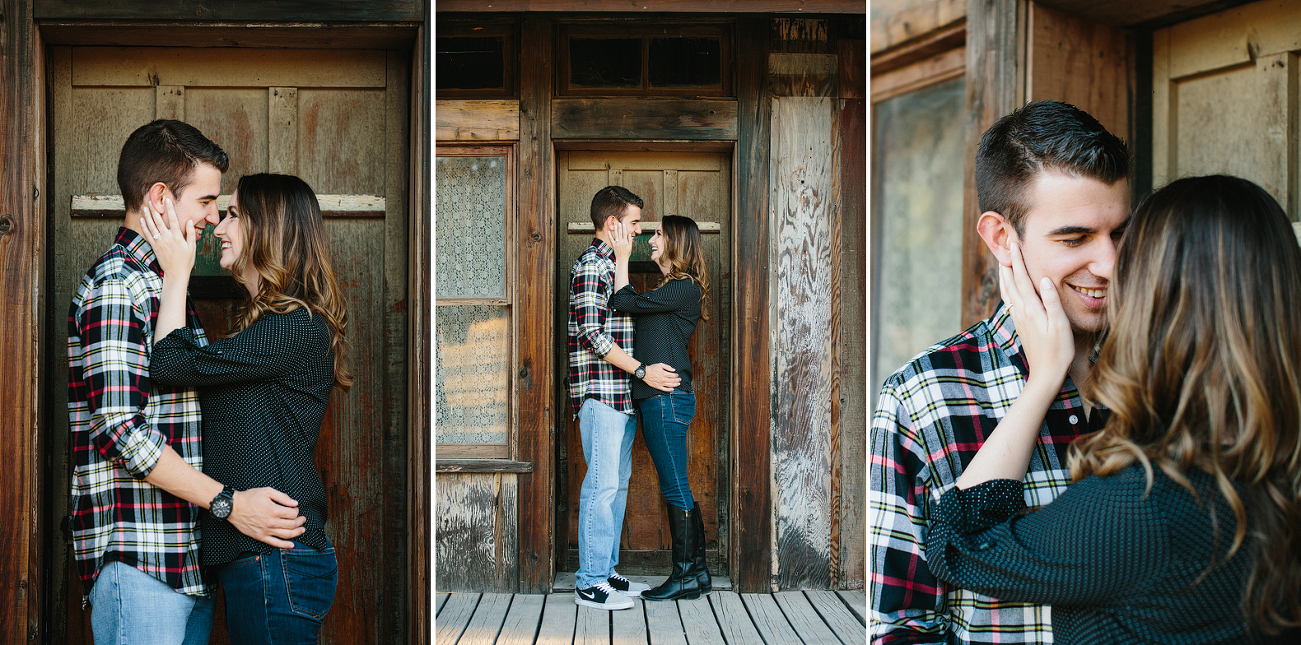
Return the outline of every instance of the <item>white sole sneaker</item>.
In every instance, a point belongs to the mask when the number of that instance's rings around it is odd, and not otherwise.
[[[575,601],[577,605],[585,606],[600,610],[605,610],[610,611],[628,609],[634,607],[634,602],[630,600],[618,593],[608,594],[604,599],[600,599],[600,594],[594,594],[589,598],[581,590],[575,590]]]

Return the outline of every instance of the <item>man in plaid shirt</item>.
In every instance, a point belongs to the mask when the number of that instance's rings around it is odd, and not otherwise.
[[[217,198],[228,161],[226,153],[192,126],[178,121],[158,120],[135,130],[122,149],[118,174],[127,217],[111,248],[91,267],[81,281],[69,313],[69,412],[74,468],[70,509],[75,557],[96,642],[146,644],[207,643],[214,608],[199,571],[198,509],[213,507],[246,534],[274,546],[292,548],[287,539],[303,533],[294,500],[272,488],[233,492],[202,473],[201,418],[196,390],[153,385],[149,377],[149,363],[162,284],[161,272],[140,220],[146,209],[177,214],[177,226],[189,226],[193,236],[218,219]],[[207,340],[191,303],[186,322],[202,344]]]
[[[621,596],[637,596],[650,586],[631,582],[615,573],[631,469],[631,452],[636,429],[635,409],[631,396],[630,375],[662,391],[670,391],[681,382],[672,367],[662,363],[646,366],[633,358],[634,324],[630,316],[609,309],[608,300],[614,294],[615,260],[612,241],[616,235],[639,235],[643,200],[621,186],[607,186],[594,195],[590,215],[596,231],[595,239],[574,264],[570,278],[568,332],[570,397],[578,419],[584,456],[587,466],[579,497],[579,569],[576,573],[575,598],[577,604],[608,610],[632,608],[633,602]]]
[[[885,381],[872,422],[869,479],[871,586],[870,632],[874,643],[1052,643],[1050,607],[999,600],[948,586],[931,574],[925,550],[930,505],[952,486],[1020,393],[1028,375],[1028,365],[1006,304],[988,318],[923,352]],[[1032,507],[1050,503],[1070,482],[1066,459],[1068,445],[1078,436],[1100,428],[1103,420],[1079,394],[1077,387],[1091,372],[1090,353],[1106,323],[1104,310],[1116,245],[1129,218],[1129,158],[1125,144],[1078,107],[1047,101],[1029,104],[996,122],[982,137],[976,159],[977,192],[982,213],[976,229],[1002,266],[1012,266],[1012,246],[1017,244],[1036,287],[1045,276],[1054,283],[1075,336],[1076,354],[1057,399],[1048,411],[1025,478],[1026,503]]]

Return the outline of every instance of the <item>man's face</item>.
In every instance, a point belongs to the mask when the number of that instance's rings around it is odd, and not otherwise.
[[[216,225],[220,220],[216,201],[220,191],[222,173],[218,168],[206,163],[201,163],[192,171],[191,180],[178,197],[173,195],[174,204],[178,222],[183,225],[188,220],[193,220],[196,230],[202,231],[209,224]],[[171,195],[170,190],[165,190],[165,195]]]
[[[1095,179],[1071,176],[1047,169],[1036,176],[1028,191],[1028,208],[1020,243],[1026,266],[1038,289],[1042,277],[1049,277],[1058,288],[1063,308],[1075,333],[1101,331],[1106,325],[1105,306],[1116,255],[1116,247],[1130,216],[1128,182],[1124,179],[1109,186]]]
[[[626,208],[622,217],[620,217],[619,221],[631,235],[641,235],[641,225],[642,209],[635,205],[629,204]]]

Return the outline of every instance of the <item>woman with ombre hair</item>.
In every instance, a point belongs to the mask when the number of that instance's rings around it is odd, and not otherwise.
[[[625,229],[616,231],[613,242],[616,259],[615,292],[608,306],[633,316],[636,324],[635,348],[637,360],[646,365],[662,363],[672,366],[682,381],[672,392],[660,392],[636,378],[632,381],[632,394],[640,413],[643,436],[656,468],[663,496],[668,506],[669,526],[672,539],[672,573],[659,587],[640,593],[645,600],[693,599],[711,591],[711,578],[706,566],[704,525],[699,505],[694,499],[689,486],[687,438],[696,407],[696,394],[692,384],[692,364],[687,349],[698,320],[709,320],[703,305],[710,289],[699,228],[692,219],[680,216],[665,216],[650,239],[651,257],[663,276],[656,288],[640,295],[629,283],[629,265],[633,238]]]
[[[201,558],[220,582],[225,597],[227,627],[233,643],[316,643],[324,616],[331,606],[337,582],[337,558],[323,528],[328,517],[326,491],[313,462],[314,450],[333,389],[348,390],[354,379],[348,368],[347,311],[331,266],[320,208],[313,190],[298,177],[260,173],[241,178],[215,234],[221,242],[220,262],[249,293],[229,336],[201,347],[182,325],[187,282],[195,260],[196,234],[188,223],[178,225],[174,212],[144,218],[165,277],[151,365],[151,379],[166,383],[198,387],[203,414],[203,470],[232,489],[271,486],[295,500],[305,523],[290,548],[277,548],[246,538],[222,518],[217,505],[203,517]]]
[[[931,570],[944,581],[1002,599],[1052,605],[1054,641],[1065,643],[1301,643],[1301,252],[1288,218],[1276,200],[1253,182],[1233,177],[1213,176],[1177,180],[1149,196],[1137,209],[1117,251],[1107,304],[1110,328],[1082,394],[1109,415],[1104,428],[1072,444],[1068,460],[1074,483],[1052,503],[1028,513],[1022,482],[1048,402],[1022,394],[949,491],[935,491],[926,550]],[[1002,268],[1004,294],[1031,362],[1030,375],[1063,381],[1073,346],[1056,287],[1048,280],[1034,286],[1016,252],[1011,267]]]

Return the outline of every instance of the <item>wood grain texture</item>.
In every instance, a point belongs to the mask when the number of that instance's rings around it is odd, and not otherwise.
[[[670,139],[693,140],[735,140],[737,135],[737,101],[722,99],[572,98],[557,98],[552,101],[552,137],[564,139]]]
[[[741,594],[742,600],[756,628],[761,635],[765,643],[799,643],[803,642],[784,614],[774,598],[772,594]]]
[[[868,220],[867,199],[866,100],[842,100],[839,112],[840,178],[838,203],[840,208],[838,261],[839,271],[839,320],[836,355],[839,368],[835,375],[839,388],[832,399],[839,439],[839,549],[837,586],[841,588],[864,588],[866,576],[866,475],[868,421],[867,318],[868,287],[867,274],[867,242]]]
[[[867,636],[865,627],[846,606],[844,601],[833,591],[827,590],[807,590],[803,592],[811,605],[828,627],[844,645],[856,645],[865,641]]]
[[[682,621],[680,617],[676,602],[644,602],[647,623],[651,645],[686,645],[687,643]]]
[[[976,223],[980,214],[974,183],[974,158],[981,134],[999,118],[1021,105],[1019,78],[1021,67],[1020,54],[1024,41],[1023,26],[1019,20],[1017,4],[990,0],[969,0],[967,4],[967,25],[981,25],[979,30],[972,28],[967,33],[965,80],[967,113],[965,128],[967,139],[964,156],[968,165],[964,170],[962,286],[962,328],[967,327],[991,314],[999,298],[996,279],[996,260],[976,233]]]
[[[541,622],[538,628],[536,645],[568,645],[574,642],[577,606],[574,600],[574,594],[571,592],[547,594]]]
[[[247,87],[251,86],[336,87],[384,87],[386,82],[385,54],[381,51],[361,51],[232,49],[222,52],[218,66],[211,51],[195,48],[144,48],[138,47],[106,48],[102,47],[84,48],[73,48],[73,84],[81,85],[95,84],[103,86],[133,86],[176,85],[188,87]]]
[[[611,612],[578,605],[574,629],[573,645],[610,645],[610,616]]]
[[[496,645],[532,645],[542,619],[542,613],[546,596],[538,594],[518,594],[513,597],[510,607],[496,641]]]
[[[483,593],[474,613],[457,643],[459,645],[493,645],[501,631],[511,604],[512,598],[511,594],[489,593]]]
[[[632,4],[617,2],[592,3],[588,0],[495,0],[487,5],[475,0],[440,0],[437,9],[439,13],[450,12],[623,12],[750,13],[838,13],[861,14],[866,13],[866,5],[860,0],[645,0]]]
[[[806,596],[801,591],[786,591],[773,594],[773,598],[793,628],[806,644],[836,643],[839,639],[835,632],[831,629],[817,612]],[[857,645],[857,641],[845,641],[843,645]]]
[[[739,594],[732,591],[715,591],[707,596],[709,602],[718,622],[724,638],[728,645],[743,645],[762,642],[762,638],[752,621]]]
[[[435,462],[435,473],[530,473],[533,469],[533,464],[526,462],[521,462],[504,459],[439,459]]]
[[[432,382],[430,346],[432,309],[432,192],[428,181],[431,174],[431,61],[430,16],[426,16],[412,58],[409,195],[410,233],[408,296],[408,354],[410,367],[407,374],[410,397],[408,408],[410,438],[409,455],[409,488],[412,492],[408,518],[411,535],[411,548],[407,551],[411,573],[411,606],[409,634],[414,645],[430,645],[432,638],[430,631],[433,620],[427,609],[433,582],[431,557],[432,547],[431,493],[433,476],[431,465],[432,422],[429,414]]]
[[[534,463],[534,473],[519,475],[519,592],[548,592],[554,572],[552,535],[554,438],[557,415],[552,406],[559,400],[553,351],[554,325],[556,218],[553,193],[554,167],[551,140],[552,23],[544,17],[529,17],[521,27],[521,68],[520,129],[521,137],[516,248],[518,275],[528,280],[517,292],[515,310],[519,320],[528,321],[529,334],[522,334],[517,342],[519,375],[516,395],[517,409],[531,412],[517,417],[518,438],[516,460]]]
[[[296,87],[268,87],[268,123],[269,127],[268,146],[268,172],[284,174],[297,174],[298,128],[298,96]]]
[[[435,628],[434,643],[456,643],[470,622],[481,595],[477,593],[452,593],[439,613]]]
[[[838,92],[837,84],[839,69],[836,54],[795,53],[782,53],[774,52],[769,54],[768,66],[769,72],[768,84],[771,92],[776,96],[822,97],[835,96]]]
[[[449,593],[437,593],[435,596],[435,607],[434,611],[436,616],[441,611],[443,607],[450,595]]]
[[[436,139],[440,141],[459,141],[482,140],[506,141],[519,139],[519,100],[497,100],[475,99],[451,100],[445,99],[436,101],[435,113],[436,125]]]
[[[866,47],[862,39],[845,39],[838,40],[837,56],[839,69],[838,68],[839,98],[844,99],[865,98],[869,95],[867,60],[865,56]]]
[[[772,169],[770,180],[775,189],[773,209],[778,259],[776,301],[778,316],[773,336],[778,386],[776,420],[773,439],[778,589],[828,588],[830,584],[831,484],[831,400],[833,380],[832,292],[833,244],[837,221],[833,179],[838,174],[837,125],[833,125],[830,98],[774,98],[772,110]]]
[[[676,600],[684,631],[687,635],[691,645],[726,645],[717,619],[714,614],[707,595],[694,600]]]
[[[0,547],[7,556],[0,564],[0,613],[0,642],[25,643],[40,636],[44,595],[40,565],[43,552],[61,552],[60,545],[43,546],[42,532],[39,438],[45,431],[41,422],[42,363],[41,300],[45,262],[45,200],[37,196],[33,189],[45,187],[44,138],[44,49],[31,15],[31,1],[5,0],[0,3],[0,87],[5,88],[0,100],[0,223],[8,231],[0,236],[0,304],[4,312],[0,345],[0,364],[7,366],[0,374],[7,402],[0,412],[0,448],[9,456],[5,484],[0,492],[0,508],[10,519],[0,531]]]
[[[1128,83],[1129,58],[1127,51],[1127,35],[1123,30],[1093,22],[1032,3],[1028,7],[1028,44],[1026,94],[1028,101],[1057,100],[1076,105],[1098,120],[1107,130],[1126,139],[1130,130],[1129,99],[1134,90]]]
[[[1037,0],[1037,3],[1099,23],[1116,27],[1159,26],[1187,20],[1223,7],[1252,1],[1246,0],[1147,0],[1141,2],[1128,2],[1123,0]]]
[[[510,589],[515,577],[514,553],[507,557],[502,548],[514,545],[513,537],[507,542],[507,536],[515,530],[516,473],[468,473],[460,474],[440,473],[435,478],[435,555],[440,589],[451,591],[473,591]]]
[[[158,5],[120,0],[109,2],[86,3],[75,0],[41,0],[37,5],[35,17],[39,19],[114,19],[256,21],[401,21],[418,22],[424,18],[424,4],[416,0],[325,0],[308,2],[304,0],[231,0],[217,4],[195,0],[179,0]]]
[[[871,86],[872,102],[879,102],[963,76],[966,63],[966,53],[964,47],[960,46],[944,51],[905,67],[878,74],[874,72]]]
[[[630,609],[610,612],[611,624],[611,645],[648,645],[648,632],[646,615],[643,601],[639,598],[633,598],[634,606]]]
[[[844,601],[846,606],[860,623],[865,625],[866,611],[866,596],[864,591],[839,591],[835,593]]]
[[[185,121],[185,107],[184,86],[178,85],[159,85],[155,87],[156,97],[155,117]]]
[[[873,54],[901,46],[901,44],[922,41],[960,20],[966,15],[967,5],[966,0],[876,0],[871,14],[869,46]]]
[[[765,85],[769,30],[766,19],[742,19],[736,24],[738,49],[738,137],[736,175],[738,179],[736,220],[734,317],[733,360],[734,389],[732,398],[734,479],[732,491],[731,517],[733,565],[732,570],[735,587],[742,591],[765,591],[771,588],[773,578],[770,479],[770,445],[773,395],[769,328],[771,324],[770,261],[769,187],[768,182],[771,98]]]

